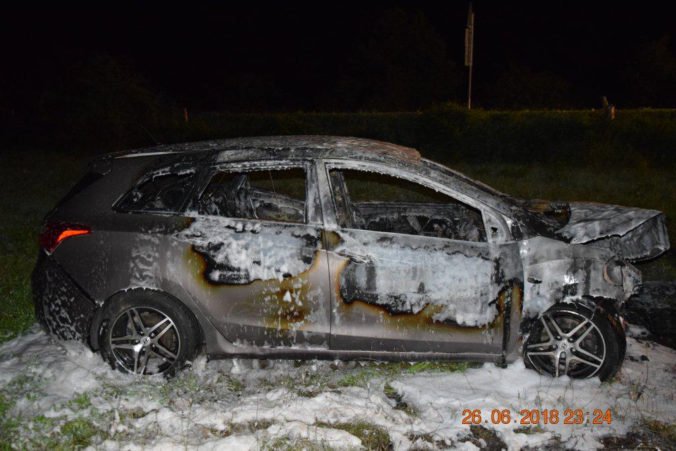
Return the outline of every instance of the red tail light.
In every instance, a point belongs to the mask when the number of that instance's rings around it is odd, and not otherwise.
[[[45,225],[39,238],[40,247],[47,251],[50,254],[57,248],[60,243],[69,238],[74,236],[90,234],[91,230],[90,227],[77,224],[72,224],[57,222],[50,222]]]

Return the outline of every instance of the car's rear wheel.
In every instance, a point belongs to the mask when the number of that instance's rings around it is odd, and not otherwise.
[[[195,356],[199,342],[199,327],[191,312],[182,304],[169,296],[156,291],[141,289],[122,293],[110,300],[104,307],[101,334],[101,351],[103,356],[113,367],[126,372],[144,375],[157,374],[173,374]]]
[[[566,375],[572,378],[583,378],[598,377],[602,380],[607,380],[615,374],[621,365],[622,336],[615,332],[606,314],[600,309],[593,311],[575,304],[558,304],[542,314],[533,326],[524,347],[524,359],[527,366],[541,373],[556,377]]]

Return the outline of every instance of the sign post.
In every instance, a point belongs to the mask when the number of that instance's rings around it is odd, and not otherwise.
[[[473,53],[474,19],[474,13],[472,8],[472,4],[470,1],[469,5],[467,25],[465,29],[465,66],[468,67],[468,89],[467,104],[468,110],[471,110],[472,81],[473,63]]]

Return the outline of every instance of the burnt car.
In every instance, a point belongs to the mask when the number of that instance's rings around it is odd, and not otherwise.
[[[87,174],[46,217],[32,283],[37,317],[48,331],[63,339],[84,340],[117,369],[140,374],[173,373],[203,349],[209,357],[369,359],[457,359],[508,363],[522,356],[529,367],[554,376],[610,378],[619,369],[625,354],[625,335],[618,308],[641,286],[641,274],[631,263],[656,257],[669,248],[664,215],[658,211],[599,204],[528,201],[513,198],[425,158],[414,149],[366,139],[316,136],[286,136],[236,139],[172,145],[108,155],[93,162]]]

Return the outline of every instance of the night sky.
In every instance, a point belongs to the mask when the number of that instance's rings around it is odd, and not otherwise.
[[[103,54],[140,78],[149,89],[176,104],[198,110],[240,111],[403,109],[423,108],[434,102],[453,101],[464,102],[463,40],[468,3],[464,1],[443,2],[373,2],[277,2],[269,4],[258,2],[186,2],[180,5],[151,2],[29,3],[23,6],[3,6],[0,30],[3,64],[0,80],[0,109],[17,110],[39,103],[43,96],[74,76],[74,69]],[[674,72],[674,20],[667,7],[647,2],[492,2],[474,1],[476,19],[475,68],[475,101],[478,106],[495,107],[523,106],[509,96],[510,85],[497,83],[508,70],[518,68],[514,73],[545,74],[545,91],[565,87],[565,99],[553,99],[551,107],[599,107],[602,94],[619,105],[647,106],[648,101],[670,107],[674,94],[667,94],[664,101],[637,95],[630,84],[652,84],[644,79],[631,81],[634,69],[651,56],[651,44],[661,41],[668,51],[656,65],[668,67],[654,89],[661,91],[670,86]],[[449,89],[433,91],[419,105],[407,98],[390,103],[368,94],[379,86],[379,77],[389,78],[394,87],[404,75],[381,74],[374,62],[379,51],[368,47],[375,35],[398,34],[396,23],[379,28],[385,13],[397,8],[408,18],[423,17],[423,33],[446,45],[442,49],[449,66],[427,78],[413,78],[405,83],[436,84],[448,77]],[[422,58],[410,64],[423,73],[433,65]],[[403,25],[400,38],[410,43]],[[411,43],[411,52],[417,55],[416,43]]]

